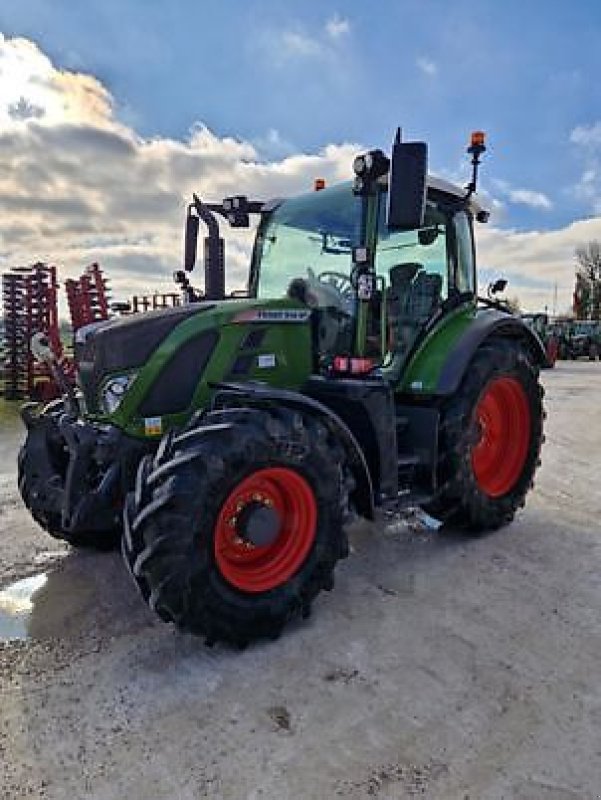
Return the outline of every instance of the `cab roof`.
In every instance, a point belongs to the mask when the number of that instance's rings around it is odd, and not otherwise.
[[[463,188],[446,180],[432,175],[428,175],[427,182],[427,187],[432,190],[447,194],[459,199],[465,198],[466,190]],[[477,195],[473,194],[470,198],[469,203],[470,209],[475,216],[482,212],[487,213],[487,211],[481,204]]]

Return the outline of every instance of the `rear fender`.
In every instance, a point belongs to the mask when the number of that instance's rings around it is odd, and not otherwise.
[[[475,353],[485,340],[493,336],[519,340],[527,350],[534,362],[541,367],[547,366],[548,360],[544,345],[536,333],[532,330],[519,318],[496,309],[489,309],[484,313],[478,314],[452,345],[438,378],[435,395],[450,395],[457,391]]]

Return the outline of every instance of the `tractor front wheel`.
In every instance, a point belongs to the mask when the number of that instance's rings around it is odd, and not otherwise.
[[[308,615],[313,598],[323,589],[332,589],[334,564],[349,551],[343,527],[351,483],[341,445],[322,423],[308,415],[289,410],[234,409],[209,412],[197,425],[166,440],[153,459],[149,455],[141,462],[135,492],[128,496],[124,517],[123,555],[145,599],[164,621],[173,621],[178,628],[205,636],[209,643],[220,640],[242,646],[254,639],[277,636],[288,621],[298,614]]]
[[[524,505],[525,496],[533,484],[533,477],[539,462],[544,414],[542,406],[543,390],[538,381],[538,370],[528,352],[517,342],[506,339],[490,339],[477,351],[458,391],[442,410],[438,477],[440,489],[437,498],[426,510],[442,520],[477,532],[495,529],[511,522],[518,508]]]

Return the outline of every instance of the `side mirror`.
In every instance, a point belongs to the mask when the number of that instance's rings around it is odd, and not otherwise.
[[[398,129],[392,150],[389,177],[387,217],[387,225],[390,230],[413,230],[423,227],[426,202],[427,176],[427,145],[423,142],[412,142],[402,143],[400,129]]]
[[[192,271],[196,262],[199,225],[199,217],[191,213],[191,209],[189,208],[186,220],[185,236],[184,266],[186,271]]]

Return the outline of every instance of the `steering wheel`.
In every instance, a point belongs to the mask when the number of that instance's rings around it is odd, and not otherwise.
[[[307,278],[299,278],[292,281],[288,289],[288,295],[296,297],[308,306],[314,308],[327,308],[334,309],[346,315],[353,315],[354,290],[350,279],[345,274],[332,271],[327,271],[317,275],[311,267],[307,267]]]
[[[342,272],[330,271],[326,271],[317,275],[317,280],[321,283],[327,286],[333,287],[339,294],[346,303],[352,301],[354,297],[354,290],[349,276]]]

